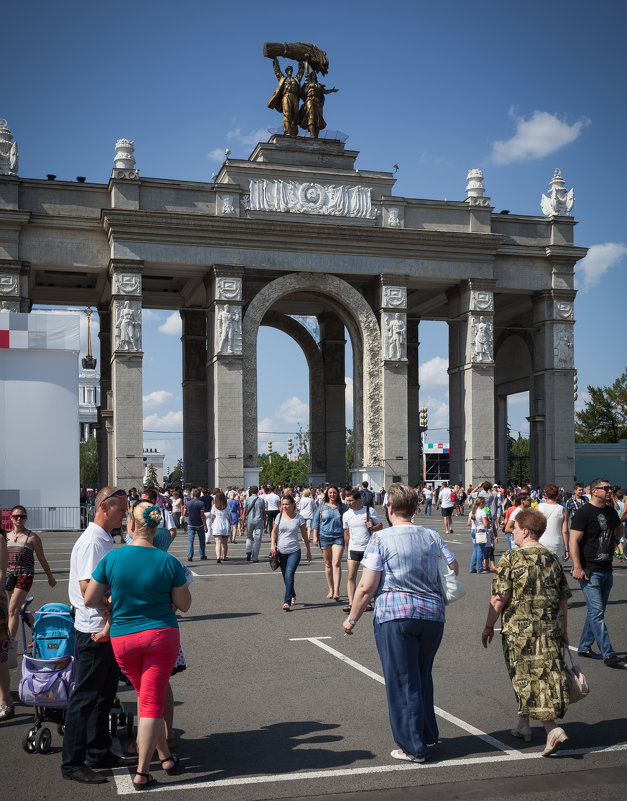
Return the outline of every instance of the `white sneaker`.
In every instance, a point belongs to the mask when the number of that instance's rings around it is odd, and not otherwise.
[[[399,749],[394,749],[396,750],[392,750],[390,755],[395,759],[403,761],[423,763],[428,759],[425,757],[415,757],[408,754]]]

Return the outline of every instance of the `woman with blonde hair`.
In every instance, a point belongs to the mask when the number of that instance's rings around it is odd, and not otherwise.
[[[315,502],[311,495],[311,491],[309,488],[305,488],[302,493],[302,495],[298,503],[298,511],[305,521],[307,529],[308,540],[311,541],[311,528],[315,506]]]
[[[305,519],[297,511],[294,498],[289,492],[285,492],[281,500],[281,508],[274,522],[271,534],[271,554],[274,555],[278,553],[281,571],[285,585],[283,610],[288,612],[295,603],[296,599],[294,587],[294,576],[301,559],[301,550],[299,540],[299,532],[306,547],[307,560],[311,562],[312,557]]]
[[[179,758],[171,753],[167,743],[164,716],[165,695],[172,670],[179,653],[180,641],[176,610],[188,611],[192,602],[183,567],[178,559],[154,546],[153,537],[162,515],[161,509],[147,502],[141,502],[133,507],[134,532],[131,545],[108,552],[96,566],[84,596],[85,606],[98,608],[106,605],[105,594],[111,589],[111,643],[116,660],[138,694],[139,721],[137,735],[139,756],[137,770],[133,783],[137,790],[155,782],[149,771],[151,759],[156,747],[162,768],[170,775],[180,771]]]
[[[230,535],[230,541],[235,543],[237,539],[237,531],[238,533],[241,506],[238,494],[234,489],[228,492],[228,498],[227,505],[229,510],[231,530]]]

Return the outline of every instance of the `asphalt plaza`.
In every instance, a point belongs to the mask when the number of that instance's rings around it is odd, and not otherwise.
[[[154,763],[155,786],[146,792],[172,793],[184,790],[191,798],[211,795],[221,799],[274,799],[370,792],[372,798],[421,797],[468,797],[482,786],[482,797],[518,797],[523,788],[534,786],[568,788],[570,798],[586,784],[584,777],[596,776],[595,797],[620,787],[627,755],[627,721],[623,699],[627,673],[587,659],[582,666],[593,688],[589,697],[569,709],[563,724],[569,737],[568,746],[547,760],[539,756],[545,739],[540,724],[534,725],[534,741],[523,745],[508,734],[515,721],[516,703],[503,660],[498,636],[486,652],[479,641],[489,597],[490,576],[467,574],[471,545],[464,518],[454,518],[454,534],[446,539],[457,555],[468,596],[448,609],[444,638],[435,662],[434,679],[441,742],[432,749],[433,761],[422,765],[394,762],[388,754],[394,746],[389,727],[384,687],[368,612],[360,621],[352,638],[342,636],[343,604],[327,600],[322,558],[318,548],[310,565],[303,559],[296,575],[297,605],[288,613],[282,612],[283,582],[267,565],[268,537],[263,543],[259,564],[245,562],[243,540],[229,547],[229,562],[216,565],[212,545],[207,546],[208,561],[194,560],[193,607],[179,622],[188,668],[171,679],[176,702],[175,723],[185,773],[170,778]],[[24,799],[47,797],[84,797],[133,793],[130,770],[108,772],[109,784],[93,788],[60,781],[60,737],[53,730],[53,747],[47,755],[28,755],[21,749],[21,738],[33,716],[28,708],[18,705],[16,717],[0,726],[0,742],[5,758],[5,790]],[[59,583],[52,591],[40,572],[33,587],[34,609],[48,601],[66,601],[69,556],[76,534],[44,534],[44,549]],[[614,585],[606,617],[615,648],[623,656],[627,645],[623,621],[627,587],[627,568],[616,564]],[[573,591],[569,620],[570,643],[575,645],[585,616],[585,605],[577,583],[569,579]],[[171,551],[185,562],[186,536],[180,532]],[[134,710],[134,692],[120,684],[120,698]],[[20,669],[12,671],[12,687],[15,697]],[[441,531],[441,518],[435,515],[427,520]]]

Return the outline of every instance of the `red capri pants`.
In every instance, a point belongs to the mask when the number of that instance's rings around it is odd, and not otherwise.
[[[168,682],[179,652],[180,642],[179,628],[166,628],[164,629],[151,629],[133,633],[111,637],[111,643],[116,660],[121,669],[130,680],[138,695],[139,713],[141,717],[152,718],[162,718],[164,713],[164,701]]]

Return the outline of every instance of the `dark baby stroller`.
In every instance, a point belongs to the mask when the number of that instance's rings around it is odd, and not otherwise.
[[[75,661],[74,630],[73,616],[68,605],[53,603],[45,604],[36,613],[26,609],[33,598],[29,598],[22,607],[22,627],[23,643],[22,676],[19,687],[19,698],[23,704],[34,707],[35,721],[22,738],[22,747],[29,753],[46,753],[50,748],[52,737],[50,729],[42,724],[48,722],[56,724],[58,733],[62,736],[68,702],[74,687]],[[32,655],[27,654],[26,628],[32,629]]]

